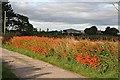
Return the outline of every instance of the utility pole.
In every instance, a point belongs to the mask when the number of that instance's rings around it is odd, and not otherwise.
[[[0,0],[0,37],[2,34],[2,2]]]
[[[120,0],[119,2],[112,2],[113,5],[117,11],[120,11],[119,8],[120,4]],[[116,3],[118,6],[118,7],[115,5]]]
[[[6,28],[6,11],[4,11],[4,34],[5,36]]]

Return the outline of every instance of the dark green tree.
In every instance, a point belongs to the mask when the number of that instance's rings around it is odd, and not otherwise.
[[[109,35],[117,35],[118,32],[119,34],[119,30],[115,28],[113,28],[107,27],[105,31],[104,30],[104,34]]]
[[[104,33],[105,34],[110,34],[111,32],[109,25],[105,30]]]
[[[90,27],[92,28],[86,28],[84,31],[85,33],[91,35],[95,35],[97,32],[97,27],[95,26]]]
[[[13,8],[12,10],[10,3],[9,5],[9,2],[2,2],[2,23],[4,23],[4,16],[5,18],[4,13],[6,10],[6,30],[8,30],[12,27],[10,26],[13,26],[13,21],[12,23],[13,18],[17,15],[13,12]],[[2,28],[2,33],[3,31],[4,28]],[[2,24],[2,27],[5,25],[3,24]]]
[[[90,28],[86,28],[84,31],[86,34],[90,34]]]
[[[47,33],[49,30],[49,28],[47,28]]]
[[[97,33],[97,27],[96,26],[92,26],[90,29],[91,31],[92,36],[93,35]]]
[[[26,16],[19,14],[15,13],[12,8],[10,3],[8,2],[2,2],[2,19],[4,24],[4,11],[6,11],[6,30],[8,31],[12,31],[10,30],[15,31],[22,33],[24,35],[30,35],[34,34],[35,30],[34,32],[34,28],[33,25],[29,23],[29,18]],[[1,26],[3,27],[5,26]],[[1,28],[3,29],[5,28]]]
[[[111,35],[117,35],[118,32],[119,34],[119,30],[115,28],[111,28],[110,31],[111,29]]]

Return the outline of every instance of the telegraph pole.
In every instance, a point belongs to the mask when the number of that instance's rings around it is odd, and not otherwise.
[[[0,36],[1,36],[3,31],[2,28],[2,2],[0,0]]]
[[[6,28],[6,11],[4,11],[4,34],[5,36]]]
[[[112,3],[116,10],[120,11],[119,8],[120,4],[120,0],[119,2],[112,2]],[[119,5],[118,6],[117,8],[115,4]]]

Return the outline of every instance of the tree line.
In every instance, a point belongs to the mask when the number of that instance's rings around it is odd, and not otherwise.
[[[119,30],[115,28],[112,28],[108,27],[104,30],[106,31],[101,31],[100,33],[106,35],[117,35],[118,32],[119,34]],[[87,28],[83,31],[86,33],[84,34],[93,35],[99,34],[98,31],[97,27],[95,26],[91,26],[93,27]]]

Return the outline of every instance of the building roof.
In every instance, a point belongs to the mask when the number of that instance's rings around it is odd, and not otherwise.
[[[70,28],[72,29],[67,29],[62,31],[69,31],[78,32],[82,32],[78,30],[77,30]]]

